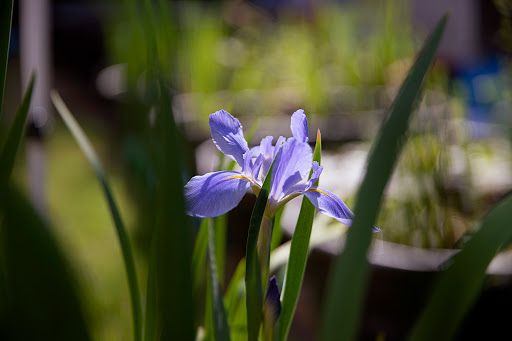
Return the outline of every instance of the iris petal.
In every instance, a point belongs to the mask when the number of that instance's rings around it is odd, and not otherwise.
[[[184,191],[186,209],[186,213],[191,216],[200,217],[215,217],[225,213],[236,207],[243,197],[250,186],[251,182],[239,172],[229,171],[221,171],[193,177],[185,186]]]
[[[272,145],[273,136],[267,136],[262,139],[259,146],[254,148],[257,148],[257,152],[258,154],[255,152],[254,156],[259,154],[263,156],[263,162],[262,167],[263,177],[267,174],[270,167],[274,158],[274,151],[273,153],[274,148]]]
[[[262,164],[264,159],[263,155],[260,154],[256,159],[254,162],[253,167],[251,173],[253,179],[257,180],[259,175]]]
[[[304,110],[300,109],[295,111],[291,119],[291,126],[290,126],[293,136],[298,140],[302,142],[309,142],[309,138],[308,125],[306,117]]]
[[[345,203],[334,194],[324,189],[316,187],[310,187],[304,194],[319,211],[324,214],[335,219],[344,224],[351,227],[353,217],[354,215],[352,211],[347,207]],[[381,230],[374,226],[373,228],[373,232],[378,232]]]
[[[272,174],[272,178],[271,187],[269,195],[269,208],[272,210],[277,203],[296,185],[305,179],[312,167],[312,152],[311,148],[307,143],[301,142],[293,138],[289,138],[279,150],[275,159]]]
[[[219,150],[229,157],[236,161],[241,167],[243,164],[243,155],[249,150],[247,142],[244,137],[242,126],[239,121],[224,110],[220,110],[211,114],[209,120],[210,128],[212,139]]]
[[[353,214],[351,210],[335,195],[327,190],[315,187],[313,187],[304,193],[315,207],[322,213],[335,219],[346,225],[350,226],[352,222]]]
[[[320,164],[316,161],[313,161],[313,172],[311,177],[309,181],[308,180],[308,185],[307,189],[311,188],[314,184],[319,178],[323,170],[323,167],[319,165]]]
[[[303,193],[312,187],[316,181],[317,181],[321,174],[323,170],[323,166],[319,166],[318,162],[314,161],[313,164],[313,172],[311,178],[307,182],[303,183],[296,184],[285,193],[285,196],[293,195],[295,193]]]

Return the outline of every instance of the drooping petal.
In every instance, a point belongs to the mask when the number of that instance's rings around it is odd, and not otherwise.
[[[312,187],[303,193],[319,211],[324,214],[335,219],[344,224],[351,227],[353,217],[354,215],[352,211],[347,207],[345,203],[334,194],[327,190],[320,188],[316,187]],[[381,230],[374,226],[373,228],[373,232],[378,232]]]
[[[223,214],[236,207],[243,197],[250,186],[251,182],[239,172],[231,171],[224,171],[220,172],[216,172],[194,177],[185,185],[184,190],[186,213],[191,216],[200,217],[215,217]]]
[[[224,110],[220,110],[211,114],[209,118],[210,129],[213,142],[214,142],[218,149],[226,155],[234,160],[241,166],[243,165],[243,156],[249,149],[243,133],[242,126],[239,121]]]
[[[275,206],[289,191],[292,187],[306,179],[312,167],[312,150],[308,143],[298,141],[294,138],[289,138],[283,145],[278,152],[274,162],[272,173],[272,178],[271,187],[269,195],[269,208],[272,210]]]
[[[302,142],[309,142],[309,138],[308,125],[306,117],[304,110],[300,109],[295,111],[291,119],[291,130],[294,138]]]

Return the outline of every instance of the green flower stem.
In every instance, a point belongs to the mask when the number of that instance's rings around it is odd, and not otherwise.
[[[273,220],[267,215],[266,211],[262,219],[257,245],[258,256],[260,260],[261,264],[261,275],[263,294],[265,294],[267,289],[268,284],[269,268],[270,254],[270,250],[272,235]]]

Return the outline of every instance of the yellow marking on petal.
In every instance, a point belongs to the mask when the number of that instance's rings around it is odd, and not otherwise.
[[[252,182],[251,180],[246,177],[245,177],[241,175],[233,175],[235,176],[231,176],[224,179],[225,180],[234,179],[238,178],[239,179],[243,179],[247,181]]]
[[[260,187],[257,183],[257,182],[250,178],[246,177],[242,175],[235,175],[228,177],[223,180],[238,179],[242,179],[247,181],[259,187]]]
[[[318,192],[326,195],[334,200],[334,198],[332,196],[325,192],[321,190],[317,189],[316,189],[310,188],[312,189],[308,189],[307,191]]]

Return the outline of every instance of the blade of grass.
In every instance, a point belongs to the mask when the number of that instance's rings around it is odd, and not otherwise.
[[[454,339],[457,328],[474,302],[483,285],[486,276],[485,272],[489,264],[498,251],[504,247],[512,239],[512,230],[509,225],[512,218],[512,195],[509,195],[490,210],[481,221],[475,234],[465,245],[463,249],[452,258],[452,265],[445,271],[440,273],[432,294],[425,308],[412,331],[410,340],[450,340]]]
[[[14,0],[3,0],[0,4],[0,119],[2,116],[2,112],[4,92],[5,88],[6,74],[8,62],[8,58],[10,42],[11,25],[12,21],[13,4]]]
[[[211,299],[212,306],[211,306],[215,339],[217,341],[230,340],[230,329],[228,324],[226,312],[223,299],[222,292],[217,272],[216,253],[215,247],[216,242],[215,237],[215,224],[213,220],[209,218],[208,231],[208,254],[209,272]]]
[[[257,249],[257,244],[259,233],[269,194],[272,165],[268,172],[255,204],[251,217],[246,248],[246,271],[245,275],[246,293],[247,320],[248,336],[248,341],[256,341],[258,338],[259,330],[262,318],[263,299],[261,271],[261,263],[258,256]]]
[[[285,279],[283,284],[281,313],[279,319],[278,340],[285,340],[288,334],[296,307],[305,272],[311,234],[315,210],[314,205],[304,196],[295,230],[291,241],[290,254],[286,271]],[[320,164],[321,160],[321,134],[318,130],[313,160]],[[318,179],[314,184],[318,186]]]
[[[119,240],[123,257],[129,288],[132,307],[134,341],[142,340],[142,314],[140,298],[141,299],[133,254],[128,235],[112,192],[101,163],[92,145],[80,126],[71,113],[57,92],[53,89],[50,94],[52,100],[59,114],[72,134],[82,151],[91,165],[101,185],[111,213]]]
[[[15,186],[10,186],[0,195],[7,198],[0,212],[5,214],[0,226],[0,257],[4,273],[3,284],[7,294],[7,306],[2,306],[1,310],[6,310],[8,314],[0,316],[0,338],[10,340],[91,340],[82,301],[80,297],[79,287],[73,272],[73,267],[68,261],[51,232],[52,231],[38,215],[23,194]]]
[[[22,139],[28,114],[35,78],[33,74],[32,76],[22,101],[17,111],[16,115],[9,131],[8,136],[0,156],[0,193],[5,193],[8,183],[9,178],[12,172],[18,149]],[[2,204],[3,200],[5,200],[5,195],[0,195],[0,207]]]
[[[402,85],[391,107],[390,114],[381,129],[370,154],[365,176],[358,193],[355,205],[355,214],[352,226],[348,231],[344,251],[337,257],[329,279],[321,336],[321,340],[352,340],[356,338],[365,291],[368,266],[366,255],[371,241],[372,229],[380,207],[384,190],[388,182],[404,142],[410,116],[420,97],[421,90],[426,74],[432,63],[448,17],[444,16],[429,37]]]

